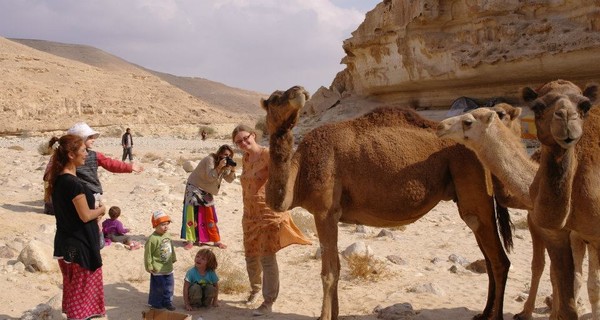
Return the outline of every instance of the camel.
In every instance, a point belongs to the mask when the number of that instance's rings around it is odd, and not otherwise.
[[[529,188],[540,165],[528,156],[520,138],[520,133],[516,134],[515,127],[503,117],[496,107],[491,110],[487,109],[477,109],[463,115],[449,118],[441,121],[438,130],[438,136],[452,139],[463,144],[474,151],[485,166],[499,179],[502,186],[507,185],[511,197],[516,199],[520,205],[514,206],[514,200],[508,205],[529,210],[528,224],[532,238],[533,253],[531,265],[532,276],[528,299],[525,302],[523,310],[513,318],[521,320],[531,319],[541,276],[545,265],[545,247],[539,234],[530,220],[533,203],[529,195]],[[571,240],[576,273],[575,295],[576,299],[582,282],[582,265],[586,247],[584,242],[573,234]],[[589,300],[593,309],[600,310],[600,301]],[[588,290],[594,290],[595,283],[593,277],[589,277]],[[504,105],[503,109],[510,110],[511,105]],[[589,274],[594,274],[592,269]],[[521,114],[520,111],[513,114]],[[596,310],[592,314],[597,314]]]
[[[338,252],[338,222],[387,227],[410,224],[429,212],[440,200],[453,200],[457,203],[459,214],[472,231],[485,258],[489,281],[486,307],[474,319],[503,319],[503,298],[510,262],[502,245],[509,249],[512,243],[508,211],[495,213],[490,178],[473,152],[453,141],[439,139],[435,134],[436,122],[424,119],[412,110],[380,108],[353,120],[323,125],[307,133],[294,152],[294,137],[291,131],[298,121],[299,113],[309,96],[304,88],[296,86],[284,91],[275,91],[267,100],[261,99],[261,105],[267,112],[266,120],[270,149],[270,166],[266,192],[267,205],[278,212],[300,206],[313,213],[322,252],[322,269],[323,301],[320,320],[338,319],[339,308],[337,287],[340,275],[340,264]]]
[[[593,108],[590,113],[591,103],[596,100],[597,85],[589,86],[583,92],[569,81],[559,80],[543,85],[537,93],[527,87],[524,91],[524,99],[531,102],[539,132],[538,138],[542,142],[540,171],[535,162],[530,160],[523,148],[519,146],[521,142],[500,123],[494,112],[482,110],[443,121],[438,129],[438,135],[450,137],[463,143],[476,152],[481,161],[530,207],[528,218],[534,246],[534,254],[532,262],[532,287],[523,311],[515,317],[522,319],[530,319],[537,289],[536,277],[540,276],[543,269],[543,247],[547,245],[551,260],[551,277],[553,281],[553,295],[556,301],[551,318],[572,319],[578,317],[575,303],[581,284],[582,262],[586,244],[588,242],[589,258],[588,292],[594,319],[600,319],[600,305],[597,242],[590,241],[600,235],[589,226],[598,226],[599,221],[590,213],[599,202],[598,193],[572,193],[573,189],[583,192],[594,189],[595,177],[589,173],[600,166],[594,157],[598,152],[597,134],[600,112]],[[544,244],[536,244],[536,238],[543,240]],[[590,117],[583,126],[585,116]],[[541,260],[541,266],[535,266]],[[529,194],[523,191],[529,189]]]

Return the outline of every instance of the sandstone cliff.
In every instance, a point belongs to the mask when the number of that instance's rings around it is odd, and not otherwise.
[[[370,96],[370,102],[392,102],[417,108],[448,108],[452,101],[461,96],[468,96],[483,100],[499,96],[518,100],[519,89],[523,86],[537,86],[547,81],[561,78],[581,83],[600,79],[600,65],[597,61],[600,51],[600,0],[385,0],[368,13],[365,20],[343,45],[346,55],[342,61],[348,67],[337,75],[329,89],[321,88],[307,111],[316,114],[336,104],[338,108],[343,108],[348,97]]]

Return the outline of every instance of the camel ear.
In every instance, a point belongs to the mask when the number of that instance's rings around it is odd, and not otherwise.
[[[538,98],[538,94],[532,89],[528,87],[524,87],[526,88],[522,89],[522,97],[525,102],[530,102]]]
[[[260,105],[264,110],[268,111],[267,108],[267,102],[268,100],[263,99],[265,98],[261,98],[260,101]]]
[[[485,115],[483,119],[482,119],[485,124],[488,125],[493,121],[495,115],[496,117],[497,115],[495,112],[491,112],[486,115]]]
[[[520,116],[522,112],[522,108],[518,107],[515,107],[515,108],[509,111],[509,116],[510,114],[511,119],[515,119],[519,117]]]
[[[583,95],[589,99],[591,103],[594,103],[596,101],[598,93],[598,85],[594,84],[590,85],[589,85],[584,89],[583,94]]]

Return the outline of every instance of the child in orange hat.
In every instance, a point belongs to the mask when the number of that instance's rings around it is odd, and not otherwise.
[[[146,243],[144,255],[145,268],[151,275],[150,287],[148,303],[152,308],[159,309],[167,309],[171,311],[176,310],[172,303],[174,287],[173,263],[176,262],[176,254],[171,240],[167,232],[171,220],[170,216],[159,210],[152,213],[152,224],[154,231],[149,237]]]

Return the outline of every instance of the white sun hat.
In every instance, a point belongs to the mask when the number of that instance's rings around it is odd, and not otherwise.
[[[97,138],[100,134],[100,133],[94,130],[88,125],[84,122],[79,122],[75,124],[67,131],[67,134],[71,134],[79,136],[83,139],[86,140],[91,137],[93,138]]]

